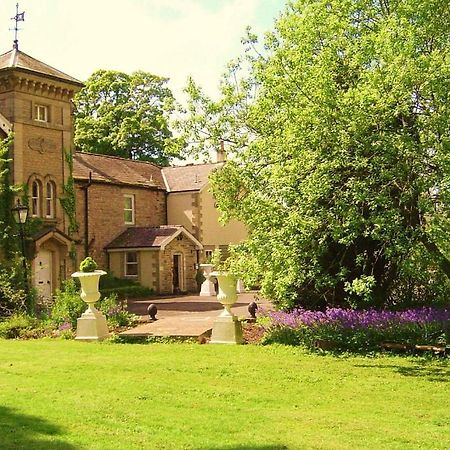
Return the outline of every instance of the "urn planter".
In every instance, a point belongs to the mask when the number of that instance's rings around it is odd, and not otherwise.
[[[81,289],[80,297],[87,303],[88,307],[81,317],[77,319],[77,323],[76,340],[95,341],[99,341],[109,337],[109,334],[105,316],[93,306],[100,298],[99,288],[98,290],[100,276],[101,276],[107,273],[101,270],[96,270],[92,272],[74,272],[71,277],[80,279]]]
[[[211,277],[216,277],[219,285],[217,299],[223,305],[224,309],[217,319],[215,321],[213,325],[211,339],[210,343],[237,344],[242,344],[243,342],[242,327],[238,317],[233,314],[231,310],[232,305],[237,301],[237,292],[236,288],[237,282],[237,278],[233,275],[229,273],[216,271],[211,273]]]
[[[216,292],[214,284],[211,280],[211,274],[213,266],[212,264],[200,264],[200,268],[203,270],[203,274],[206,280],[202,283],[200,292],[199,296],[215,296]]]

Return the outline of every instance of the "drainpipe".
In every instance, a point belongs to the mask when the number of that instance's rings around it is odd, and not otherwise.
[[[164,191],[165,203],[165,225],[169,225],[168,222],[168,197],[169,193],[166,191]]]
[[[89,196],[88,189],[92,183],[92,173],[90,170],[89,175],[89,182],[82,187],[84,191],[84,228],[84,249],[85,257],[89,257]]]

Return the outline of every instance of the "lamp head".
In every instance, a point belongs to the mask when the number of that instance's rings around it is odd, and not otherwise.
[[[21,204],[19,199],[17,199],[17,204],[12,209],[15,221],[20,224],[24,224],[26,222],[28,214],[28,207],[25,205]]]

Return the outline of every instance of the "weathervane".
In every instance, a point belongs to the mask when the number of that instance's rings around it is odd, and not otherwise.
[[[19,32],[18,23],[20,21],[24,21],[24,16],[25,12],[23,12],[19,13],[19,5],[17,2],[16,7],[16,15],[12,18],[10,19],[15,21],[15,28],[14,26],[15,37],[13,47],[14,48],[18,50],[18,30]]]

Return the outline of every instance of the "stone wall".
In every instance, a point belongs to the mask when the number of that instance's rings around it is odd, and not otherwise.
[[[195,246],[190,239],[183,235],[179,235],[177,239],[176,237],[164,250],[160,252],[159,259],[159,269],[160,293],[169,294],[173,293],[173,256],[176,254],[182,254],[183,277],[184,281],[182,288],[183,291],[190,292],[197,292],[197,284],[195,278],[196,274],[197,252]]]
[[[165,193],[159,190],[93,182],[88,189],[88,222],[89,228],[88,235],[89,253],[98,263],[100,267],[107,267],[107,257],[104,247],[127,228],[132,227],[158,226],[165,224],[166,217],[165,200]],[[79,233],[79,244],[77,248],[78,259],[84,259],[85,225],[85,191],[82,186],[86,183],[77,180],[76,185],[77,213],[77,220],[80,226]],[[135,196],[135,225],[125,224],[124,215],[124,198],[126,194]]]

